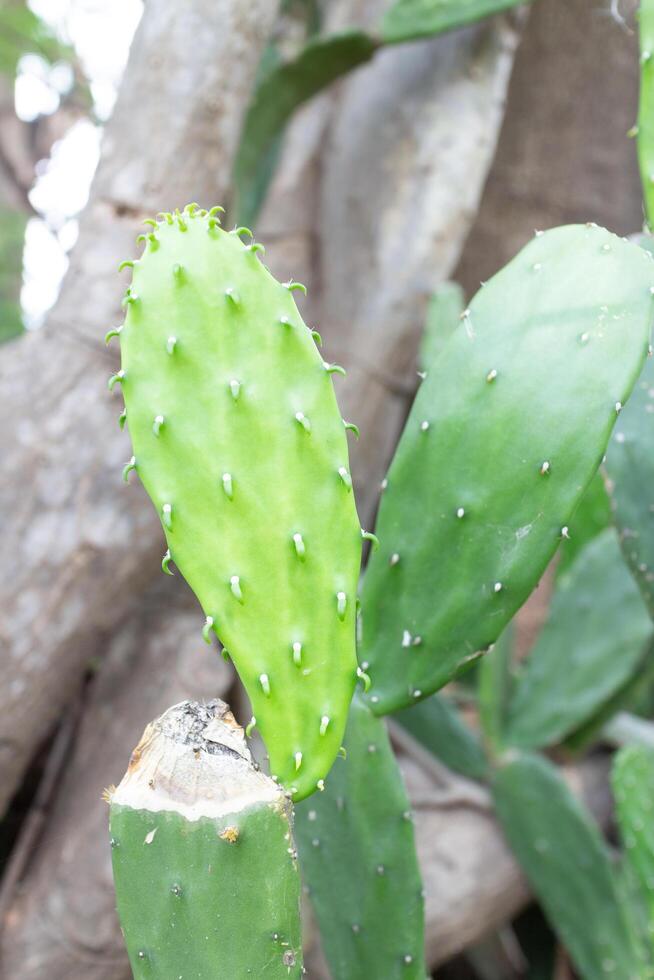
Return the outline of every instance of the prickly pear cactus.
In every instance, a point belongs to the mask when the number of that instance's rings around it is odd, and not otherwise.
[[[652,818],[654,803],[654,750],[640,745],[623,748],[615,757],[612,775],[612,782],[621,837],[624,844],[626,859],[630,865],[647,910],[649,939],[654,953],[654,825]]]
[[[642,0],[639,11],[640,65],[640,93],[637,132],[638,155],[648,226],[654,229],[654,73],[654,0]]]
[[[220,228],[217,208],[208,213],[190,206],[181,214],[162,216],[147,236],[143,256],[133,264],[133,279],[124,301],[128,311],[120,334],[122,366],[109,384],[121,383],[134,454],[124,474],[135,469],[158,511],[169,548],[163,568],[173,561],[196,594],[206,614],[205,639],[215,632],[231,656],[247,690],[275,775],[299,799],[312,792],[325,776],[341,744],[355,679],[355,610],[362,535],[356,512],[349,469],[346,429],[335,400],[331,374],[342,369],[324,362],[293,300],[298,284],[277,282],[259,260],[260,245],[243,243],[239,231],[227,233]]]
[[[538,235],[511,263],[480,290],[419,390],[385,484],[377,524],[381,547],[371,555],[362,591],[362,667],[371,677],[370,701],[376,713],[390,712],[429,695],[489,649],[533,588],[568,529],[572,513],[598,468],[616,419],[635,382],[646,355],[653,302],[654,266],[645,251],[594,225],[561,227]]]
[[[303,875],[319,923],[323,948],[334,978],[341,980],[422,980],[425,976],[422,884],[416,855],[410,805],[383,720],[376,718],[357,694],[353,700],[346,738],[346,757],[336,760],[324,793],[302,803],[296,810],[296,831]]]
[[[303,976],[299,904],[300,882],[291,833],[291,803],[279,787],[253,765],[243,734],[225,704],[216,700],[206,705],[182,701],[148,726],[119,787],[109,792],[112,857],[118,912],[135,980],[247,978],[254,980],[286,980]]]

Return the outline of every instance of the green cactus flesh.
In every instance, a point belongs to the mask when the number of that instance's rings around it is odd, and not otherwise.
[[[294,284],[279,284],[258,259],[259,246],[244,244],[238,233],[220,230],[215,214],[189,208],[182,215],[164,216],[147,238],[145,252],[134,265],[132,284],[126,296],[127,316],[120,334],[122,360],[121,383],[134,455],[128,466],[136,469],[161,518],[171,558],[198,597],[206,616],[205,638],[213,628],[233,660],[250,697],[259,730],[269,753],[272,773],[299,799],[311,793],[325,776],[341,744],[356,674],[355,613],[361,538],[349,471],[345,425],[338,411],[331,376],[337,366],[324,363],[294,303]]]
[[[617,423],[607,454],[606,464],[607,482],[615,522],[619,530],[623,554],[639,585],[652,616],[654,616],[654,358],[649,357],[629,402]]]
[[[357,694],[353,700],[346,738],[346,758],[337,758],[324,791],[296,808],[296,833],[303,876],[318,920],[323,947],[333,977],[342,980],[422,980],[425,976],[422,884],[415,851],[414,834],[409,803],[383,721],[375,718]]]
[[[303,976],[299,903],[301,885],[291,834],[291,803],[281,789],[253,765],[241,730],[222,701],[201,705],[182,701],[148,727],[111,802],[110,822],[112,857],[118,912],[135,980],[286,980]]]
[[[654,806],[654,749],[634,745],[622,749],[615,757],[612,775],[612,782],[621,837],[625,848],[626,859],[630,866],[647,909],[650,942],[654,949],[654,823],[652,818]]]
[[[454,281],[446,281],[435,290],[430,299],[427,310],[425,325],[419,352],[419,361],[421,370],[426,373],[436,362],[455,329],[459,324],[461,315],[465,307],[465,297],[462,287]]]
[[[376,526],[381,546],[371,557],[363,584],[361,661],[373,682],[369,695],[375,713],[390,712],[431,694],[490,647],[531,592],[568,529],[571,515],[599,466],[618,413],[631,392],[648,350],[654,274],[652,259],[644,250],[595,226],[567,226],[539,234],[511,263],[480,290],[420,387],[388,475]]]
[[[652,624],[638,588],[623,561],[615,529],[607,528],[584,548],[565,574],[559,577],[547,619],[515,685],[510,704],[505,739],[507,743],[524,748],[537,748],[554,744],[586,722],[627,683],[640,667],[652,640]]]
[[[483,779],[487,777],[488,765],[484,752],[478,738],[463,718],[461,713],[445,695],[435,695],[430,698],[397,713],[394,717],[411,736],[447,766],[451,770],[473,779]]]
[[[527,754],[513,758],[495,774],[493,790],[497,812],[508,841],[537,896],[551,924],[564,943],[580,976],[586,980],[640,980],[642,973],[641,951],[623,903],[610,852],[593,821],[570,791],[555,767],[545,759]]]
[[[638,156],[648,226],[654,229],[654,0],[642,0],[639,11],[640,65],[640,92],[637,131]]]

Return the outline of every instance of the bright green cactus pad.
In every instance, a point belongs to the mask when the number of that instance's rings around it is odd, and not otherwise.
[[[505,743],[525,748],[536,748],[552,745],[587,722],[624,687],[640,667],[652,640],[652,624],[639,590],[623,561],[615,529],[607,528],[584,548],[564,575],[559,577],[546,622],[517,679],[511,698],[505,735]]]
[[[654,749],[634,745],[622,749],[615,757],[612,775],[613,790],[621,836],[625,847],[626,859],[630,865],[648,911],[649,937],[654,949]]]
[[[508,841],[537,896],[551,924],[562,940],[582,980],[643,980],[641,952],[623,903],[610,852],[597,827],[569,789],[555,767],[543,758],[526,755],[513,758],[496,773],[493,788],[497,812]]]
[[[633,394],[618,422],[607,453],[606,470],[614,519],[619,531],[624,556],[638,583],[652,616],[654,616],[654,358],[649,357]]]
[[[135,980],[294,980],[303,976],[300,918],[300,879],[291,833],[291,803],[281,789],[253,765],[243,735],[222,701],[202,705],[182,701],[149,726],[118,789],[112,792],[110,819],[112,857],[118,912]]]
[[[354,697],[347,730],[345,759],[337,759],[327,781],[325,792],[302,803],[296,810],[296,833],[303,875],[318,920],[323,948],[334,980],[425,980],[422,884],[416,855],[410,806],[383,721],[374,717],[358,695]]]
[[[631,392],[648,350],[654,266],[645,251],[595,226],[567,226],[539,234],[511,263],[480,290],[419,390],[387,478],[376,527],[382,546],[371,556],[363,587],[362,666],[372,679],[371,704],[377,713],[392,711],[431,694],[488,649],[532,591],[567,530],[572,513],[598,468],[618,413]]]
[[[147,237],[144,255],[134,264],[132,284],[126,296],[127,316],[120,334],[122,357],[121,380],[136,469],[161,518],[171,557],[196,594],[207,617],[206,637],[212,627],[232,657],[250,697],[256,720],[269,753],[272,773],[299,799],[312,792],[326,774],[340,746],[355,680],[355,608],[362,539],[349,474],[346,428],[337,407],[331,376],[337,366],[324,363],[293,299],[294,284],[279,284],[258,259],[258,245],[244,244],[238,234],[222,231],[214,214],[188,208],[182,215],[164,216]]]

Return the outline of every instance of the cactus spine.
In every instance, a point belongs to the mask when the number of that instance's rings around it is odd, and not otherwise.
[[[163,570],[173,561],[195,592],[206,615],[205,639],[215,632],[231,655],[250,697],[257,723],[269,753],[272,773],[299,799],[313,792],[327,773],[340,746],[356,677],[355,636],[355,599],[361,552],[361,537],[349,470],[346,430],[336,404],[331,375],[339,368],[323,361],[294,301],[295,284],[279,284],[259,260],[260,245],[241,241],[248,229],[227,233],[219,227],[218,208],[206,213],[190,205],[183,213],[162,216],[146,237],[145,252],[133,265],[132,283],[125,296],[126,316],[120,335],[122,365],[112,384],[120,380],[134,454],[126,471],[136,470],[160,516],[168,547]]]
[[[203,706],[192,702],[180,702],[147,727],[119,787],[111,795],[111,845],[118,911],[135,980],[178,980],[214,980],[218,977],[287,980],[303,975],[299,907],[299,875],[291,834],[291,803],[278,786],[253,765],[243,734],[224,703],[215,701]]]

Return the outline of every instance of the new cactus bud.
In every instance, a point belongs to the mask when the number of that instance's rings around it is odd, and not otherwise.
[[[272,773],[299,799],[312,792],[328,771],[341,743],[356,677],[355,600],[362,543],[349,470],[346,431],[336,403],[332,379],[295,305],[295,292],[275,280],[240,234],[223,232],[215,215],[189,208],[169,223],[165,219],[156,226],[157,248],[148,240],[133,270],[132,298],[120,336],[122,357],[121,381],[138,473],[161,518],[171,559],[197,595],[210,626],[230,653],[248,693],[269,754]],[[329,716],[331,725],[321,734],[321,717]],[[290,653],[300,643],[301,659]]]
[[[363,585],[361,657],[369,663],[371,706],[378,714],[396,710],[438,689],[487,650],[531,592],[561,541],[576,505],[598,469],[617,415],[617,405],[626,403],[646,356],[653,299],[654,265],[644,250],[595,226],[567,226],[542,233],[479,291],[421,385],[388,475],[376,526],[382,546],[371,555]],[[401,647],[406,632],[423,637],[420,647]]]
[[[303,975],[299,907],[300,883],[291,830],[291,804],[285,793],[253,764],[242,732],[224,702],[214,701],[204,705],[186,701],[174,706],[146,728],[119,788],[109,792],[112,859],[118,912],[135,980],[172,980],[179,977],[207,980],[254,977],[264,980],[292,980]]]

